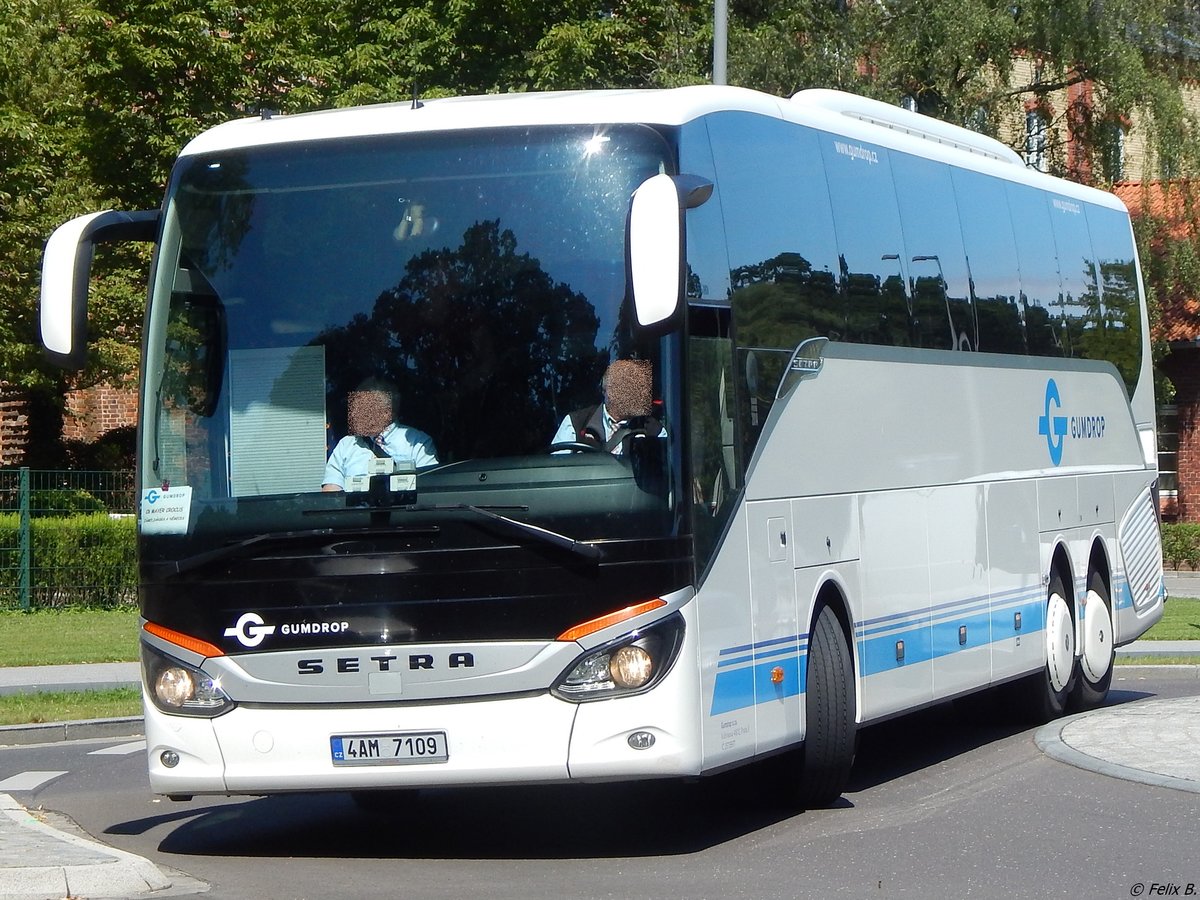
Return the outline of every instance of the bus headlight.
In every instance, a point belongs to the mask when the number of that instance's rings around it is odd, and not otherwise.
[[[643,630],[633,632],[589,653],[576,661],[554,685],[553,692],[562,699],[582,701],[629,695],[650,689],[666,675],[675,661],[682,642],[684,627],[682,616],[675,614]]]
[[[650,679],[654,666],[653,660],[648,650],[635,644],[621,648],[611,655],[609,666],[609,671],[612,679],[619,688],[636,688],[644,686]]]
[[[215,717],[234,707],[234,702],[222,689],[219,681],[198,668],[168,656],[143,642],[142,647],[142,661],[144,677],[150,698],[158,709],[171,714],[207,717]]]

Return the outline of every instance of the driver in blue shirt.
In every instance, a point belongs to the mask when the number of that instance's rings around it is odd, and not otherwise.
[[[389,456],[403,466],[410,465],[415,469],[439,464],[431,437],[420,430],[396,423],[396,389],[389,381],[373,377],[365,380],[347,396],[347,416],[348,434],[338,442],[327,461],[322,487],[323,491],[344,491],[350,477],[367,474],[369,461],[374,457]]]

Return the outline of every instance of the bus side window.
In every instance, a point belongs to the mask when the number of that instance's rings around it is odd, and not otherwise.
[[[694,539],[697,570],[703,571],[741,487],[740,467],[735,439],[733,361],[732,342],[729,335],[729,309],[716,307],[692,306],[688,310],[689,332],[687,349],[689,378],[690,461]]]
[[[1114,362],[1123,377],[1131,396],[1137,384],[1141,366],[1141,307],[1134,247],[1128,219],[1117,210],[1086,204],[1085,209],[1093,247],[1101,279],[1102,307],[1098,325],[1088,336],[1083,350],[1089,358],[1108,359]]]
[[[1021,309],[1025,325],[1029,355],[1059,357],[1066,355],[1060,300],[1059,264],[1055,255],[1046,251],[1056,246],[1046,196],[1030,187],[1010,183],[1006,185],[1020,271]]]
[[[1020,290],[1017,249],[1007,195],[1003,183],[971,171],[953,168],[952,177],[967,266],[968,279],[978,325],[977,349],[984,352],[1026,354],[1025,322],[1018,301]]]
[[[976,350],[979,344],[978,328],[970,291],[962,233],[949,165],[893,151],[891,158],[910,274],[914,333],[918,346],[939,349]]]
[[[817,132],[796,124],[744,113],[726,113],[708,118],[730,264],[729,295],[736,355],[732,362],[732,377],[736,379],[737,405],[729,410],[736,423],[742,466],[749,465],[791,353],[801,341],[817,335],[839,340],[846,330],[843,300],[836,287],[837,256],[829,199]],[[746,165],[748,157],[772,161],[769,166]]]
[[[846,341],[911,347],[914,342],[911,312],[906,286],[908,269],[889,151],[881,147],[856,143],[830,134],[820,133],[820,144],[828,182],[838,253],[839,286],[846,303]]]
[[[1102,319],[1101,302],[1097,268],[1082,202],[1052,195],[1046,197],[1058,258],[1061,282],[1061,291],[1054,311],[1060,322],[1065,355],[1074,358],[1090,357],[1087,347]]]

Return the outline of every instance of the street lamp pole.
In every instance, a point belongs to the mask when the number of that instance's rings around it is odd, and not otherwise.
[[[727,37],[728,15],[727,0],[714,0],[713,57],[713,68],[712,83],[718,85],[727,85]]]

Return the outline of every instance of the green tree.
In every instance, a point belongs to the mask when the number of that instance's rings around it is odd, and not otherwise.
[[[1190,5],[1173,0],[1028,0],[1019,4],[992,0],[910,0],[898,3],[848,3],[843,0],[816,0],[798,5],[748,1],[733,4],[730,51],[730,81],[786,95],[805,87],[835,87],[898,103],[907,97],[921,112],[1008,140],[1019,151],[1024,149],[1024,114],[1031,106],[1046,113],[1051,137],[1063,132],[1053,125],[1070,124],[1076,156],[1071,171],[1062,144],[1050,146],[1051,164],[1060,174],[1104,181],[1104,161],[1136,112],[1146,115],[1156,152],[1167,165],[1190,169],[1195,167],[1195,125],[1181,102],[1180,79],[1195,74],[1196,18]],[[1073,87],[1080,102],[1050,104]]]

